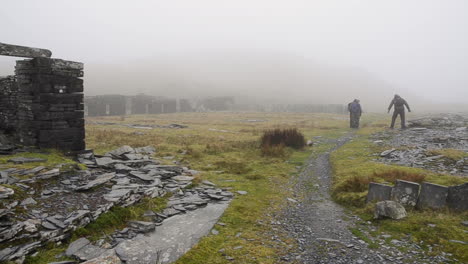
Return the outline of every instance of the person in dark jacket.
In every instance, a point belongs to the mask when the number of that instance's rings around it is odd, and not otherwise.
[[[350,127],[353,128],[359,128],[359,124],[360,118],[362,114],[362,109],[358,99],[354,99],[354,101],[348,104],[348,110],[350,113]]]
[[[390,128],[393,129],[395,124],[396,119],[400,114],[401,124],[401,128],[404,129],[406,128],[405,119],[405,105],[408,110],[408,112],[411,112],[410,108],[407,102],[402,98],[398,95],[396,94],[390,104],[388,108],[388,112],[390,112],[391,108],[394,107],[394,111],[393,113],[392,120]]]

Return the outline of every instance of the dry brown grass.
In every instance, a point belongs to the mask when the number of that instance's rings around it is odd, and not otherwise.
[[[367,190],[370,182],[385,182],[394,183],[398,180],[402,180],[420,183],[424,181],[426,177],[424,174],[405,171],[403,170],[393,169],[378,173],[374,172],[371,176],[361,176],[357,175],[349,177],[343,181],[335,188],[335,192],[363,192]]]

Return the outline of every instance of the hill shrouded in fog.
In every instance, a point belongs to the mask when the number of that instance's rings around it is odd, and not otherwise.
[[[359,98],[366,109],[377,111],[386,108],[394,93],[397,92],[412,102],[412,96],[403,90],[399,90],[368,72],[355,68],[336,67],[322,64],[300,57],[274,54],[234,53],[224,54],[170,55],[158,56],[144,61],[122,62],[115,62],[112,66],[106,65],[86,65],[85,79],[86,83],[85,91],[87,95],[106,94],[112,93],[131,94],[141,93],[156,95],[178,97],[233,96],[244,98],[261,103],[297,103],[344,104],[355,98]]]

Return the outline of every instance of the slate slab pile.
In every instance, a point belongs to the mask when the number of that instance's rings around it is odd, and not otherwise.
[[[110,236],[110,243],[88,244],[69,254],[80,261],[86,261],[96,257],[109,257],[107,249],[115,247],[121,242],[152,231],[169,218],[204,207],[211,203],[222,203],[231,200],[234,194],[227,190],[218,188],[212,184],[201,184],[197,187],[186,189],[192,182],[197,172],[184,167],[173,165],[161,165],[159,161],[152,159],[150,155],[157,151],[152,147],[133,148],[129,146],[124,146],[103,155],[96,155],[91,151],[84,151],[77,156],[78,160],[90,168],[71,175],[62,173],[57,169],[48,169],[41,167],[27,171],[32,175],[25,181],[7,175],[26,171],[13,169],[3,171],[6,181],[20,189],[28,195],[21,200],[13,199],[15,190],[8,188],[0,189],[0,201],[2,205],[0,212],[0,242],[7,246],[0,250],[0,261],[15,260],[21,261],[27,255],[48,243],[60,243],[70,237],[71,232],[90,223],[115,206],[127,207],[135,204],[145,197],[160,197],[170,192],[172,195],[165,210],[161,212],[145,212],[145,221],[137,221],[129,222],[127,227],[122,230],[118,230]]]
[[[409,129],[403,130],[383,131],[372,136],[375,144],[392,146],[380,153],[376,160],[380,162],[405,166],[422,168],[441,173],[446,173],[463,176],[468,176],[468,157],[453,158],[443,155],[437,154],[437,150],[452,149],[462,152],[468,153],[468,116],[460,114],[456,115],[447,114],[443,115],[425,118],[409,121]]]

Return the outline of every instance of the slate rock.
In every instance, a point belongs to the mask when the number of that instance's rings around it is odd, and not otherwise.
[[[74,224],[79,221],[83,218],[87,216],[90,212],[89,210],[78,210],[74,212],[64,221],[66,225],[67,224]]]
[[[179,175],[180,176],[176,176],[172,177],[173,180],[180,181],[191,181],[195,178],[194,177]]]
[[[36,241],[28,244],[22,245],[17,247],[14,254],[12,254],[7,258],[10,260],[17,259],[22,257],[28,254],[37,248],[41,246],[41,242],[40,241]]]
[[[65,253],[66,256],[72,256],[82,248],[91,243],[90,242],[88,239],[84,238],[80,238],[76,240],[69,245]]]
[[[180,214],[181,212],[172,208],[167,208],[163,210],[162,214],[163,214],[168,217],[170,217],[174,215]]]
[[[9,173],[6,171],[0,171],[0,184],[4,184],[8,183]]]
[[[107,167],[116,162],[116,161],[109,157],[98,157],[100,158],[95,158],[96,162],[96,165],[100,167]]]
[[[392,153],[393,152],[397,150],[393,148],[393,149],[386,150],[381,153],[380,156],[382,157],[386,157]]]
[[[218,203],[216,204],[211,204],[201,209],[174,216],[164,220],[164,228],[158,228],[153,232],[144,235],[140,234],[131,240],[126,240],[118,244],[115,249],[118,256],[128,264],[139,264],[158,263],[158,259],[161,264],[173,263],[197,243],[199,239],[208,234],[224,211],[227,207],[229,203]]]
[[[448,194],[448,187],[440,185],[424,182],[421,186],[421,191],[418,199],[417,206],[418,209],[430,208],[433,209],[440,209],[445,207]]]
[[[137,221],[129,221],[128,224],[131,227],[135,229],[140,233],[147,233],[152,231],[155,230],[155,225],[153,222]]]
[[[447,199],[447,204],[450,208],[461,211],[465,211],[468,210],[468,183],[464,183],[464,184],[449,187]]]
[[[120,163],[116,163],[115,165],[114,163],[114,167],[116,171],[122,171],[126,172],[127,171],[131,171],[135,169],[133,168],[128,166]]]
[[[392,187],[390,186],[378,183],[371,182],[370,184],[369,182],[369,188],[367,197],[366,202],[368,203],[374,201],[381,201],[390,200],[391,198]]]
[[[112,202],[116,202],[120,200],[123,200],[129,197],[133,192],[131,189],[113,189],[110,193],[104,194],[103,198],[108,201]]]
[[[103,254],[106,250],[88,243],[88,244],[83,247],[82,247],[76,251],[73,255],[75,257],[81,260],[81,261],[85,261],[96,258]]]
[[[237,191],[237,193],[241,195],[245,195],[249,193],[246,191]]]
[[[146,157],[141,154],[135,153],[136,154],[130,153],[126,154],[123,154],[121,157],[127,160],[140,160],[145,158]]]
[[[33,198],[29,197],[27,198],[21,202],[21,206],[25,206],[34,204],[38,204],[37,203]]]
[[[397,220],[401,219],[406,217],[407,215],[405,208],[400,204],[394,201],[382,201],[376,203],[374,214],[374,218],[376,219],[389,218]]]
[[[24,174],[27,175],[31,174],[35,174],[46,168],[45,166],[40,166],[36,167],[32,169],[25,171]]]
[[[62,228],[62,229],[66,228],[67,225],[62,221],[56,218],[58,217],[54,216],[51,216],[53,217],[47,217],[46,220],[51,223],[58,227]]]
[[[89,182],[85,185],[77,187],[76,190],[77,191],[83,191],[88,190],[94,187],[98,186],[107,182],[113,178],[115,177],[115,172],[110,172],[112,173],[107,173],[97,176],[97,178],[96,179]]]
[[[10,188],[6,187],[0,185],[0,199],[4,199],[9,197],[13,195],[14,194],[14,190]]]
[[[413,207],[416,205],[418,198],[420,185],[416,183],[402,180],[397,180],[394,187],[393,187],[391,195],[391,200],[395,201],[405,206],[408,206]]]
[[[145,146],[147,147],[143,147],[135,148],[135,153],[146,154],[152,154],[156,152],[156,149],[154,147],[150,146]]]
[[[60,175],[60,170],[57,168],[50,170],[43,173],[38,174],[36,177],[36,178],[41,179],[49,179],[53,177]]]
[[[59,228],[55,225],[47,221],[42,221],[41,225],[43,225],[41,226],[49,230],[55,230]]]
[[[123,263],[119,257],[117,255],[114,249],[108,249],[99,256],[82,263],[83,264],[121,264]]]
[[[155,180],[154,173],[145,173],[138,171],[132,171],[131,170],[130,175],[140,179],[144,181],[151,181]]]
[[[106,154],[106,155],[109,154],[114,157],[121,158],[122,155],[125,154],[131,153],[135,153],[135,150],[131,147],[127,145],[125,145],[117,149],[111,151],[107,153]]]

